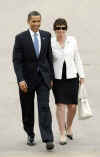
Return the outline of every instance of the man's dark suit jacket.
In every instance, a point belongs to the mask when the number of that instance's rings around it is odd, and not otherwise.
[[[14,69],[17,77],[17,81],[19,82],[25,80],[27,84],[30,89],[34,88],[36,84],[38,78],[37,77],[37,70],[38,68],[46,84],[50,89],[51,87],[50,83],[54,78],[54,73],[52,59],[51,39],[51,34],[48,32],[41,30],[39,30],[40,35],[41,39],[41,48],[39,58],[37,59],[35,52],[34,44],[33,43],[29,30],[26,31],[21,33],[16,36],[15,41],[13,52],[13,59]]]

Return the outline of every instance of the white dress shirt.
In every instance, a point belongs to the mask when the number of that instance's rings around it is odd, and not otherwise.
[[[39,31],[37,33],[36,31],[39,43],[39,53],[41,49],[41,39]],[[34,44],[34,33],[30,28],[29,30],[30,34],[33,41]]]
[[[84,73],[83,66],[80,56],[78,49],[77,43],[76,39],[72,36],[66,36],[66,40],[65,43],[64,48],[61,47],[59,43],[56,39],[56,37],[52,37],[51,39],[51,43],[53,56],[53,63],[55,75],[56,80],[57,79],[61,79],[62,77],[62,71],[64,60],[66,64],[66,78],[68,79],[75,78],[77,77],[77,73],[78,73],[80,78],[84,78],[85,77]]]

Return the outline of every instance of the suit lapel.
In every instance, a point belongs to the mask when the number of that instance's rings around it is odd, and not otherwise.
[[[30,50],[32,50],[32,53],[35,58],[37,58],[36,55],[34,46],[31,35],[30,34],[29,30],[26,31],[26,36],[27,40]]]
[[[39,30],[41,41],[41,46],[39,58],[40,58],[42,54],[44,51],[43,50],[45,46],[45,38],[44,33],[40,30]]]
[[[28,44],[31,50],[32,50],[33,56],[37,59],[34,46],[31,36],[29,30],[26,31],[26,36]],[[41,41],[41,46],[39,58],[40,58],[42,54],[44,52],[43,49],[44,51],[46,37],[45,37],[43,32],[40,30],[39,30]]]

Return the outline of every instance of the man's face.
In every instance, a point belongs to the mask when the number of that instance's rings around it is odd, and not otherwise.
[[[41,25],[41,17],[39,16],[31,16],[31,17],[28,21],[28,23],[32,31],[35,32],[39,31],[40,23]]]

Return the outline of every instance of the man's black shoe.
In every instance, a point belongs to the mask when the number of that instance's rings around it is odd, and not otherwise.
[[[47,150],[51,150],[54,149],[54,145],[53,142],[47,142],[46,144],[46,148]]]
[[[27,145],[32,146],[36,144],[34,140],[34,137],[28,136],[27,141]]]

